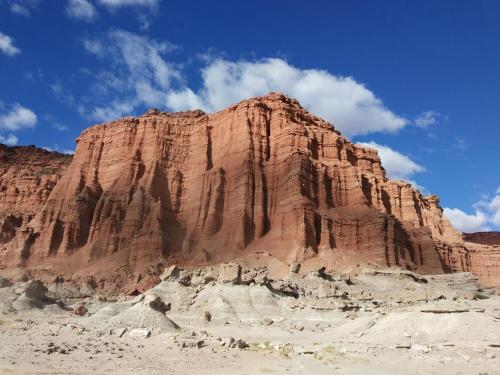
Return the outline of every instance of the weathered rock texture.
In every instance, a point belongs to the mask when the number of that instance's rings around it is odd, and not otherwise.
[[[287,263],[316,258],[329,265],[370,262],[386,266],[398,266],[429,273],[470,270],[472,266],[461,236],[443,216],[437,196],[424,196],[406,183],[388,180],[376,151],[352,144],[328,123],[304,110],[299,103],[278,93],[243,101],[213,115],[201,112],[165,113],[153,109],[140,117],[129,117],[86,129],[77,140],[77,150],[71,163],[53,189],[43,207],[29,224],[22,227],[0,254],[4,267],[21,265],[29,269],[42,266],[60,273],[89,270],[117,280],[134,275],[160,272],[164,265],[175,262],[193,265],[231,260],[265,252]]]
[[[22,146],[10,147],[0,144],[0,244],[10,241],[14,236],[21,225],[30,221],[36,213],[42,209],[61,174],[71,161],[71,156],[66,155],[55,152],[51,152],[31,146]]]
[[[480,276],[483,284],[494,286],[500,286],[500,232],[481,232],[477,233],[472,233],[464,234],[465,245],[467,249],[467,256],[469,260],[470,270],[473,273]]]

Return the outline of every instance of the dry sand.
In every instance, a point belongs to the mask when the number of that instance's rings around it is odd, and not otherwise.
[[[69,288],[51,285],[52,292],[26,290],[26,283],[0,287],[0,373],[6,374],[276,374],[500,374],[500,298],[494,290],[481,290],[471,274],[460,274],[424,277],[403,271],[362,271],[355,277],[317,273],[302,275],[291,273],[283,280],[256,279],[247,285],[242,285],[245,281],[218,270],[201,270],[186,279],[185,274],[165,276],[164,281],[143,295],[127,297],[80,296]],[[72,310],[82,304],[89,311],[83,316],[76,316]]]

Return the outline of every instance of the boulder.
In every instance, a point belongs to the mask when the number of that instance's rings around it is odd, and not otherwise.
[[[237,264],[231,263],[227,263],[229,264],[224,264],[220,266],[219,275],[218,281],[222,283],[230,283],[237,284],[240,282],[241,270],[241,266]]]
[[[38,280],[31,280],[33,281],[28,281],[25,285],[23,289],[25,289],[23,291],[26,297],[41,301],[43,301],[47,299],[46,293],[48,292],[48,289],[44,286],[42,282]]]
[[[162,281],[170,281],[179,279],[180,275],[181,269],[179,268],[175,265],[170,265],[172,266],[167,267],[164,271],[160,277]]]
[[[166,304],[159,296],[153,295],[146,295],[143,300],[142,302],[146,305],[147,305],[151,308],[164,314],[165,313],[171,309],[171,305],[170,303]]]
[[[11,281],[7,279],[3,278],[0,277],[0,288],[4,288],[9,287],[13,285]]]

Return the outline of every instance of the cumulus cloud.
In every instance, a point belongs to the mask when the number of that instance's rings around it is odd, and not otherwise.
[[[383,166],[386,170],[389,178],[396,179],[405,180],[412,183],[411,177],[417,173],[422,172],[426,169],[412,160],[407,156],[387,146],[378,144],[373,142],[358,143],[363,146],[372,148],[377,150]]]
[[[280,91],[297,99],[310,110],[332,122],[337,129],[350,136],[370,133],[378,131],[394,132],[409,124],[407,120],[391,112],[374,93],[351,77],[337,76],[324,70],[296,68],[281,58],[270,58],[257,61],[239,61],[235,62],[219,59],[210,62],[202,71],[203,86],[197,93],[187,87],[180,91],[174,92],[167,96],[167,105],[174,110],[192,109],[191,105],[195,104],[205,110],[216,111],[230,104],[252,96],[262,95],[272,91]],[[187,102],[183,102],[178,98],[189,98]]]
[[[435,125],[439,122],[439,120],[442,115],[438,112],[430,110],[429,111],[425,111],[420,114],[414,121],[414,123],[417,127],[424,128]]]
[[[175,111],[197,109],[213,112],[239,101],[253,96],[264,95],[272,91],[279,91],[297,99],[310,111],[323,117],[347,136],[363,135],[378,132],[396,132],[406,126],[413,125],[424,127],[436,122],[440,114],[434,111],[426,111],[415,120],[407,119],[391,111],[375,93],[352,77],[335,75],[325,70],[315,69],[301,69],[280,58],[269,58],[252,61],[233,61],[212,56],[202,60],[199,70],[200,79],[195,89],[186,79],[183,64],[174,64],[168,56],[176,48],[171,44],[122,30],[115,30],[102,37],[84,40],[83,45],[86,51],[99,56],[103,69],[94,73],[93,97],[86,102],[82,112],[90,114],[93,119],[102,121],[129,114],[145,106],[153,106]],[[115,6],[133,3],[116,1]],[[102,102],[111,103],[103,107]]]
[[[68,0],[66,8],[66,14],[70,17],[78,19],[83,21],[90,22],[94,20],[97,16],[97,12],[95,8],[91,2],[87,0]]]
[[[272,91],[280,91],[299,100],[308,109],[334,123],[335,127],[345,134],[350,136],[380,131],[394,132],[409,124],[407,120],[391,112],[375,94],[353,78],[333,75],[323,70],[295,68],[283,59],[275,58],[266,59],[250,62],[246,61],[208,60],[200,72],[202,80],[201,88],[194,90],[188,85],[182,72],[178,66],[167,61],[165,55],[173,49],[171,44],[160,42],[129,32],[119,30],[109,33],[105,43],[107,47],[106,56],[113,69],[100,73],[97,91],[106,92],[111,95],[112,106],[96,106],[92,112],[97,120],[107,120],[123,111],[122,115],[140,105],[166,107],[173,111],[196,109],[212,112],[249,97],[266,94]],[[93,45],[86,45],[87,50],[96,51]]]
[[[0,143],[11,145],[16,145],[18,142],[18,138],[10,132],[14,132],[28,128],[33,128],[37,122],[37,116],[33,111],[16,103],[8,108],[0,102],[0,131],[6,131],[10,133],[6,135],[0,133]]]
[[[8,56],[14,56],[20,53],[20,49],[15,46],[14,47],[14,42],[12,38],[4,33],[0,32],[0,51],[1,51]]]
[[[492,227],[499,229],[500,227],[500,186],[493,196],[486,196],[482,199],[473,205],[474,210],[474,214],[468,214],[456,208],[455,209],[445,208],[444,211],[445,216],[450,220],[454,227],[463,232],[474,232],[491,230]]]
[[[457,208],[453,209],[448,208],[444,208],[444,214],[450,221],[454,227],[458,230],[462,232],[476,232],[480,231],[485,230],[485,226],[487,222],[487,218],[485,214],[478,211],[473,214],[468,214]]]
[[[2,143],[11,146],[15,145],[18,143],[18,139],[15,135],[11,134],[5,136],[1,135],[0,136],[0,143]]]
[[[495,226],[500,227],[500,192],[499,194],[497,189],[497,194],[489,204],[489,207],[492,212],[491,221]]]
[[[0,129],[5,130],[13,131],[17,131],[26,128],[32,128],[36,125],[37,121],[37,117],[35,113],[31,110],[16,103],[10,110],[4,113],[0,113]]]

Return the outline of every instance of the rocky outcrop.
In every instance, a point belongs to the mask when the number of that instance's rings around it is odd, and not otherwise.
[[[213,114],[200,112],[166,113],[152,110],[140,117],[129,117],[86,129],[78,139],[74,158],[33,220],[3,248],[0,259],[5,268],[20,265],[29,269],[44,267],[57,273],[78,272],[96,273],[117,281],[139,274],[160,274],[164,266],[173,262],[195,265],[235,260],[265,253],[287,264],[317,259],[330,267],[360,263],[373,263],[385,266],[399,266],[425,273],[439,273],[464,269],[461,252],[466,253],[462,238],[443,216],[437,197],[423,195],[404,182],[388,180],[376,151],[352,144],[328,123],[303,109],[297,101],[276,93],[247,100]]]
[[[467,250],[467,256],[469,267],[469,271],[479,276],[482,283],[491,286],[500,287],[500,232],[479,232],[477,233],[470,233],[464,234],[465,246]]]
[[[0,144],[0,244],[10,241],[14,236],[21,225],[30,221],[46,202],[53,188],[59,179],[61,174],[71,161],[71,156],[49,151],[32,146],[21,146],[11,147]]]

